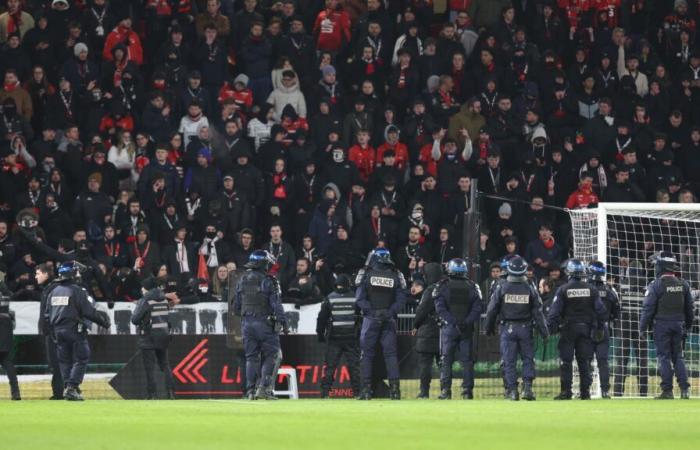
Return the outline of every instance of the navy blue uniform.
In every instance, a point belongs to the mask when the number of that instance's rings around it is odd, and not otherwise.
[[[0,282],[0,365],[5,369],[10,385],[12,398],[19,400],[20,396],[17,376],[14,365],[11,358],[12,352],[13,333],[14,317],[12,313],[9,309],[9,296],[10,292],[3,283]]]
[[[322,304],[317,320],[317,327],[316,331],[319,338],[327,342],[325,358],[325,370],[321,383],[321,397],[327,396],[334,381],[335,373],[341,358],[345,355],[349,371],[351,385],[355,396],[359,395],[360,389],[360,381],[359,366],[360,350],[357,336],[359,311],[356,305],[353,291],[348,290],[337,290],[330,293]]]
[[[488,307],[486,317],[486,331],[490,334],[495,328],[496,319],[500,318],[501,327],[500,334],[500,347],[503,353],[504,371],[507,390],[517,390],[517,359],[519,355],[522,360],[522,373],[523,381],[530,386],[535,378],[534,350],[532,328],[533,321],[544,338],[548,337],[548,331],[542,309],[542,304],[539,294],[526,280],[517,280],[515,278],[498,284],[493,291]]]
[[[589,395],[592,379],[590,365],[593,355],[593,344],[591,338],[592,331],[600,327],[605,320],[606,310],[596,288],[590,284],[578,279],[571,279],[556,291],[548,317],[548,327],[550,331],[560,330],[559,353],[561,361],[560,369],[561,392],[570,395],[573,381],[573,359],[576,358],[580,377],[580,389],[582,397]]]
[[[639,327],[640,334],[653,329],[661,380],[662,391],[671,391],[673,386],[673,378],[674,370],[679,385],[683,391],[689,388],[688,378],[683,358],[684,336],[686,331],[692,326],[694,316],[692,295],[688,283],[670,274],[666,274],[654,281],[648,286],[645,296]]]
[[[281,303],[281,293],[279,285],[275,278],[267,275],[261,270],[249,269],[242,275],[237,284],[234,305],[234,314],[242,316],[242,330],[244,349],[246,360],[246,385],[249,392],[255,389],[259,377],[261,378],[260,387],[266,391],[271,390],[274,377],[274,369],[278,353],[281,351],[279,333],[275,328],[272,318],[287,328],[286,318]]]
[[[402,274],[391,265],[379,263],[366,271],[356,292],[356,303],[363,316],[360,340],[361,354],[361,375],[364,387],[371,385],[372,368],[377,342],[381,342],[389,382],[398,382],[400,377],[399,371],[396,322],[395,317],[403,307],[407,298],[405,280]]]
[[[147,398],[157,398],[155,371],[156,364],[163,373],[167,397],[174,398],[172,374],[168,359],[168,348],[170,340],[169,305],[164,293],[160,288],[150,290],[139,300],[131,317],[131,322],[138,327],[138,344],[142,354],[147,383]]]
[[[594,343],[594,352],[596,359],[599,372],[601,390],[607,393],[610,389],[609,352],[610,344],[610,330],[614,322],[620,318],[620,304],[619,297],[614,288],[601,281],[594,281],[590,283],[597,289],[606,311],[605,318],[605,322],[603,325],[603,339]]]
[[[40,314],[39,327],[40,333],[44,336],[47,358],[47,362],[52,375],[51,384],[54,399],[59,399],[63,397],[64,382],[61,372],[58,360],[56,343],[50,333],[50,326],[47,315]],[[48,297],[53,287],[57,285],[56,282],[51,282],[44,287],[40,297],[40,311],[46,311]]]
[[[59,364],[65,384],[69,387],[77,387],[82,383],[90,356],[90,349],[87,339],[88,320],[108,328],[110,324],[109,317],[103,312],[96,310],[89,300],[86,290],[68,281],[60,281],[51,291],[47,298],[46,312],[53,337],[56,341]]]
[[[471,396],[474,385],[474,368],[472,343],[473,325],[479,319],[482,308],[481,303],[482,299],[479,287],[470,281],[463,279],[451,278],[441,282],[434,291],[435,307],[442,324],[440,335],[441,373],[440,381],[442,390],[451,390],[452,382],[452,365],[456,355],[463,368],[463,378],[462,385],[463,395]]]

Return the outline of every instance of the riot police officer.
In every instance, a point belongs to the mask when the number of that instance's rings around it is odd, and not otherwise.
[[[689,399],[689,383],[683,355],[686,334],[692,327],[694,315],[693,304],[689,284],[674,275],[678,270],[676,258],[672,253],[663,250],[655,259],[655,279],[647,288],[643,305],[639,328],[640,335],[651,329],[653,330],[660,374],[662,392],[656,399],[673,399],[673,379],[674,371],[681,390],[681,399]]]
[[[566,270],[569,280],[556,291],[547,320],[548,329],[552,331],[559,330],[561,335],[559,342],[561,392],[554,400],[570,400],[572,396],[573,370],[573,359],[576,358],[580,377],[580,399],[585,400],[590,400],[590,388],[592,381],[590,364],[593,354],[592,333],[601,327],[605,319],[606,310],[595,287],[583,280],[586,275],[586,267],[579,259],[570,259],[566,265]]]
[[[131,322],[138,328],[138,345],[142,355],[147,383],[147,399],[152,400],[158,398],[154,371],[156,363],[163,373],[167,398],[174,399],[173,380],[168,358],[168,348],[170,341],[169,304],[162,287],[158,285],[156,279],[151,276],[142,281],[142,297],[138,302],[131,317]]]
[[[64,383],[58,361],[57,350],[56,345],[50,332],[50,325],[47,317],[43,313],[46,309],[47,301],[49,295],[53,287],[58,283],[51,279],[53,274],[51,269],[45,264],[41,264],[36,267],[35,276],[38,285],[42,290],[40,297],[40,310],[42,314],[40,314],[38,327],[40,333],[44,336],[47,359],[48,366],[52,374],[51,382],[52,390],[52,396],[49,400],[63,400]]]
[[[9,380],[12,400],[21,400],[20,392],[18,382],[16,371],[12,359],[13,331],[15,319],[14,314],[9,310],[11,293],[3,281],[0,281],[0,365],[4,368]]]
[[[620,304],[618,295],[614,288],[606,283],[606,268],[603,262],[599,261],[594,261],[588,266],[589,280],[590,284],[597,288],[600,297],[606,309],[605,322],[602,328],[595,331],[593,337],[594,351],[597,362],[599,373],[602,399],[610,399],[610,383],[609,358],[610,332],[615,321],[619,319],[620,313]]]
[[[277,400],[273,394],[274,370],[277,356],[281,350],[279,336],[281,330],[288,334],[288,328],[281,302],[280,286],[275,278],[266,273],[276,260],[269,252],[262,250],[255,250],[249,257],[249,261],[245,266],[246,271],[239,279],[235,290],[234,313],[242,317],[242,333],[246,364],[246,397],[251,400],[258,399]],[[261,382],[255,387],[260,376]],[[263,359],[261,368],[261,354]]]
[[[439,346],[440,330],[438,325],[439,319],[435,310],[434,293],[442,276],[442,266],[438,263],[428,263],[423,268],[425,280],[427,286],[423,293],[415,314],[414,330],[416,337],[416,352],[418,356],[420,389],[417,399],[428,399],[432,375],[433,361],[440,365],[440,351]]]
[[[52,335],[56,343],[59,363],[66,387],[63,396],[70,401],[83,401],[80,391],[80,384],[82,383],[90,356],[90,350],[87,338],[88,320],[107,328],[111,326],[110,318],[106,313],[96,310],[88,298],[87,291],[76,284],[75,279],[78,272],[78,266],[72,262],[64,262],[59,267],[58,271],[59,277],[57,286],[53,287],[47,299],[47,314]]]
[[[362,388],[360,400],[370,400],[372,395],[372,368],[377,342],[381,342],[389,383],[391,400],[400,400],[400,377],[398,359],[396,316],[403,307],[407,297],[405,280],[401,272],[395,268],[389,251],[385,249],[375,249],[369,267],[366,271],[356,292],[356,303],[363,316],[360,341],[361,351],[361,366]]]
[[[456,353],[463,368],[462,399],[473,399],[474,375],[473,346],[473,324],[480,318],[482,297],[479,287],[468,279],[468,264],[462,259],[456,258],[449,261],[447,268],[447,279],[442,281],[433,292],[436,310],[441,320],[442,325],[440,333],[441,369],[441,392],[439,399],[451,399],[452,375],[452,366]]]
[[[495,334],[495,326],[496,318],[500,316],[501,331],[500,336],[501,348],[504,353],[502,357],[504,362],[507,393],[509,399],[518,401],[519,397],[517,387],[517,359],[519,354],[522,360],[523,386],[522,399],[531,401],[536,399],[531,386],[535,377],[535,371],[533,337],[532,323],[535,323],[541,336],[546,339],[549,335],[542,309],[542,303],[538,293],[528,281],[526,276],[527,264],[523,258],[516,256],[508,261],[507,270],[508,275],[507,279],[496,287],[491,297],[486,316],[486,334]]]
[[[321,382],[321,398],[327,398],[334,379],[336,370],[341,357],[345,355],[348,365],[351,383],[354,396],[359,396],[360,390],[359,358],[360,354],[358,339],[358,325],[359,311],[356,306],[354,292],[351,288],[351,281],[348,275],[339,274],[335,282],[335,290],[328,295],[322,304],[317,320],[317,326],[316,331],[320,342],[327,342],[325,357],[325,372]]]

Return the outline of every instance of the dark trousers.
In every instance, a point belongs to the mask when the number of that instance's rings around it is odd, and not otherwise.
[[[610,391],[609,351],[610,337],[607,325],[604,330],[604,337],[603,341],[596,344],[594,344],[594,351],[599,373],[601,391]]]
[[[522,360],[522,375],[523,381],[531,383],[535,377],[534,348],[533,344],[532,327],[529,323],[511,323],[502,325],[500,336],[503,362],[506,385],[506,389],[517,389],[517,363],[518,355]]]
[[[164,377],[166,392],[171,392],[173,388],[173,382],[172,373],[168,359],[168,351],[166,347],[162,349],[141,349],[144,367],[146,375],[147,389],[147,395],[150,397],[157,397],[157,392],[155,374],[156,364],[162,372]]]
[[[6,352],[0,352],[0,364],[4,369],[8,377],[11,390],[12,394],[19,394],[19,388],[17,374],[12,359],[12,351]]]
[[[261,387],[267,389],[271,386],[273,377],[273,372],[280,349],[280,343],[279,336],[266,319],[251,317],[244,317],[242,326],[243,342],[246,360],[246,384],[249,391],[255,389],[259,377],[261,377]],[[262,369],[261,366],[261,354],[262,356]]]
[[[684,337],[683,322],[667,321],[657,320],[654,325],[654,339],[656,347],[658,363],[661,379],[661,388],[665,391],[670,391],[673,387],[673,377],[674,371],[678,382],[681,389],[689,389],[688,377],[683,357]]]
[[[48,336],[45,336],[45,344],[48,367],[52,374],[51,382],[53,397],[63,397],[64,381],[58,360],[57,347],[52,337]]]
[[[461,364],[463,369],[462,382],[462,387],[463,391],[472,391],[474,387],[474,367],[472,341],[472,335],[463,336],[457,326],[448,325],[441,328],[440,335],[441,365],[441,375],[440,379],[441,389],[451,389],[453,376],[452,371],[452,366],[456,358]]]
[[[559,342],[559,352],[561,361],[560,366],[560,379],[562,392],[570,393],[572,389],[573,377],[573,361],[575,356],[578,366],[580,381],[580,393],[589,393],[592,380],[590,365],[593,355],[593,345],[590,337],[591,329],[590,325],[583,323],[570,323],[562,330]]]
[[[432,378],[433,363],[437,364],[440,368],[440,354],[438,353],[417,352],[419,368],[420,391],[426,393],[429,391]]]
[[[361,348],[361,375],[363,384],[367,385],[371,384],[372,374],[372,367],[374,359],[377,342],[381,343],[386,366],[388,381],[399,381],[400,377],[398,360],[397,339],[396,323],[394,319],[383,320],[372,317],[364,317],[362,325],[360,342]]]
[[[78,387],[83,381],[87,368],[90,357],[90,349],[87,340],[86,334],[80,333],[73,329],[59,329],[55,331],[57,343],[57,354],[62,375],[66,386]]]
[[[639,322],[639,314],[635,313],[631,314],[623,312],[620,323],[625,325],[618,335],[614,336],[620,340],[619,347],[614,357],[616,363],[614,381],[614,396],[620,396],[624,393],[626,376],[629,375],[628,367],[634,353],[636,359],[638,370],[637,374],[638,378],[639,396],[646,396],[648,391],[648,353],[649,345],[646,337],[641,337],[637,329],[637,325]]]
[[[352,341],[348,342],[336,341],[329,341],[326,348],[325,359],[325,372],[322,380],[321,387],[322,391],[328,392],[332,386],[335,379],[335,373],[341,359],[344,355],[349,370],[350,380],[354,395],[358,395],[360,388],[359,360],[360,356],[360,351],[357,342]]]

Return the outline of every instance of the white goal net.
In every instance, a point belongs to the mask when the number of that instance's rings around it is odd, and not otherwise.
[[[693,397],[700,397],[700,336],[698,332],[698,292],[700,288],[700,204],[629,204],[601,203],[597,209],[569,210],[572,223],[574,244],[574,256],[587,263],[598,258],[605,263],[608,271],[608,281],[617,291],[620,297],[622,311],[620,319],[613,325],[609,353],[610,381],[610,394],[614,397],[650,397],[660,393],[660,379],[657,367],[656,352],[652,336],[642,337],[638,332],[640,313],[646,287],[654,278],[653,256],[663,250],[672,252],[679,261],[681,277],[690,283],[694,296],[696,320],[685,342],[684,355]],[[679,393],[677,381],[674,377],[674,390],[677,397]],[[605,380],[595,380],[603,384]]]

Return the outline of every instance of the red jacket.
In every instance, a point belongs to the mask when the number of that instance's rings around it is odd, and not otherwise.
[[[598,12],[603,11],[608,11],[608,25],[612,28],[617,27],[620,19],[620,10],[621,0],[592,0],[592,5]]]
[[[232,98],[237,105],[242,108],[248,109],[252,107],[253,103],[253,94],[251,90],[247,88],[241,91],[237,91],[226,81],[220,90],[218,97],[218,101],[221,105],[226,99]]]
[[[127,47],[127,58],[140,66],[143,62],[143,51],[139,36],[134,31],[119,25],[110,32],[107,36],[102,56],[105,61],[113,61],[112,49],[121,42]]]
[[[433,143],[431,140],[429,143],[424,145],[420,150],[419,155],[419,160],[425,167],[426,172],[432,176],[437,178],[437,167],[438,161],[434,160],[432,156],[432,151]],[[440,151],[442,156],[444,150],[444,146],[441,145]]]
[[[148,0],[146,7],[149,8],[155,9],[156,15],[161,16],[171,16],[175,12],[182,14],[190,14],[192,9],[191,4],[191,0],[179,0],[174,3],[177,3],[176,11],[173,11],[170,0]]]
[[[589,188],[581,188],[571,194],[568,199],[566,203],[566,208],[571,209],[582,209],[597,205],[599,200],[596,194]]]
[[[99,127],[100,132],[105,132],[112,128],[133,131],[134,127],[134,122],[132,117],[127,115],[116,121],[108,114],[101,119]]]
[[[375,151],[369,144],[366,148],[363,148],[358,144],[350,148],[349,153],[349,160],[355,164],[359,171],[361,179],[365,182],[367,182],[374,169]]]
[[[334,51],[338,51],[344,44],[348,44],[351,40],[350,19],[348,14],[342,10],[331,11],[327,10],[323,10],[318,15],[313,28],[313,33],[317,38],[317,47],[319,50]]]
[[[568,20],[570,27],[577,27],[579,22],[584,14],[590,9],[592,0],[557,0],[558,5],[564,12]]]
[[[394,150],[396,157],[396,166],[399,170],[403,170],[406,166],[409,160],[408,150],[405,144],[399,142],[394,146],[389,145],[391,144],[385,142],[385,143],[378,147],[376,155],[376,164],[380,166],[383,162],[383,158],[384,152],[390,149]]]

